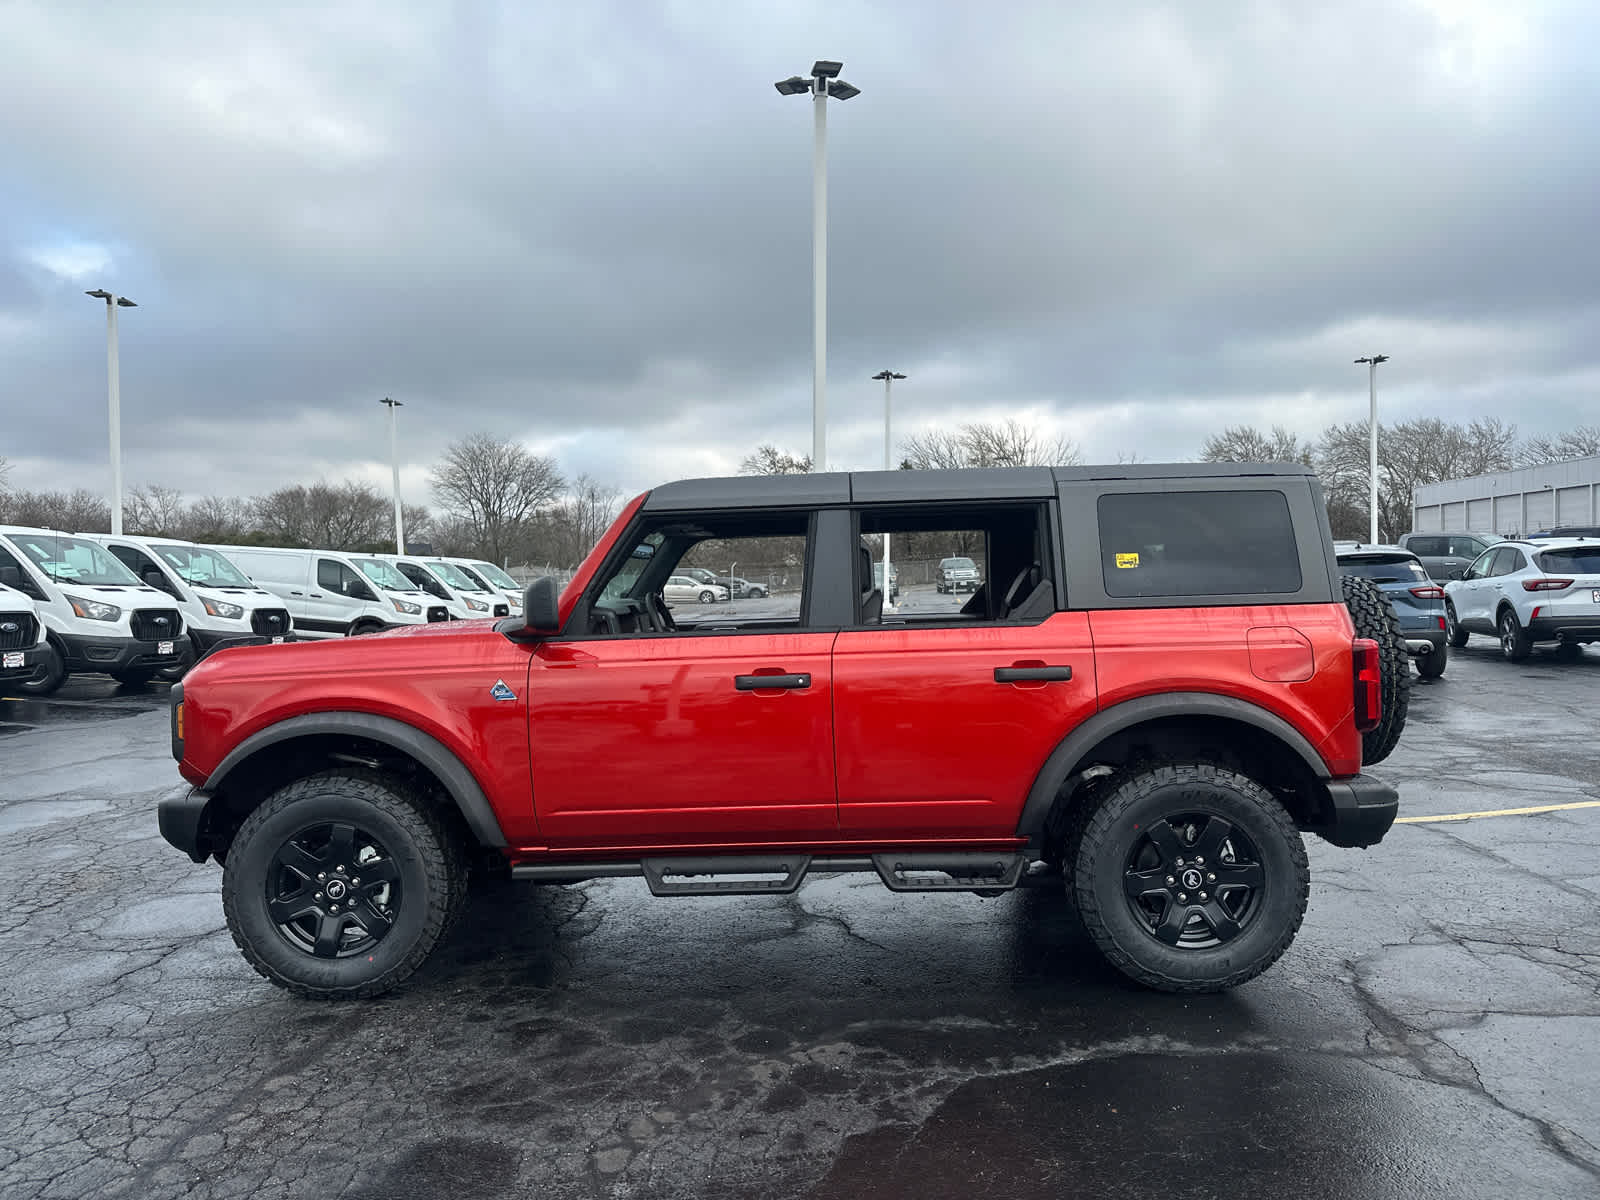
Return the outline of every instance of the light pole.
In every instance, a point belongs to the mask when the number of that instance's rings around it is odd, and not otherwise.
[[[826,101],[830,96],[837,100],[847,100],[859,94],[859,89],[837,78],[843,64],[837,61],[819,60],[812,67],[810,80],[797,75],[774,84],[782,95],[810,94],[814,101],[813,205],[813,285],[814,295],[813,440],[812,471],[826,470],[825,445],[827,208],[826,139]]]
[[[393,478],[396,554],[405,554],[403,532],[403,514],[400,490],[397,442],[397,419],[395,410],[404,404],[386,397],[380,402],[389,408],[389,427],[391,438],[391,454]]]
[[[883,380],[885,389],[884,428],[884,470],[892,470],[891,427],[891,390],[893,381],[908,378],[903,374],[886,369],[871,377],[875,380]],[[894,591],[891,582],[891,535],[885,531],[883,553],[883,592],[886,604],[892,606]]]
[[[1355,363],[1369,364],[1369,389],[1370,411],[1369,438],[1370,512],[1370,542],[1375,545],[1379,540],[1378,424],[1376,394],[1376,369],[1378,364],[1388,361],[1389,356],[1380,354],[1356,359]]]
[[[135,302],[102,289],[86,291],[86,294],[105,301],[107,316],[107,345],[110,460],[112,474],[111,533],[119,536],[122,532],[122,507],[123,497],[120,440],[120,374],[118,354],[117,311],[119,307],[137,307]]]

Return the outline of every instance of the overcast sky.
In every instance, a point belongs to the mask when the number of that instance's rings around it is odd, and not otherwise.
[[[1600,71],[1600,10],[1590,3],[1472,0],[977,4],[967,0],[787,5],[619,0],[564,4],[0,2],[0,451],[18,488],[108,487],[103,306],[82,291],[109,287],[139,302],[120,319],[125,479],[203,494],[250,494],[316,478],[389,480],[384,395],[398,399],[406,499],[427,502],[427,467],[450,440],[481,430],[515,439],[630,492],[681,475],[729,473],[761,441],[808,453],[811,441],[811,112],[772,82],[834,57],[862,95],[830,106],[829,466],[848,470],[882,463],[882,367],[908,374],[895,393],[896,435],[1008,415],[1075,438],[1089,460],[1187,458],[1224,425],[1282,423],[1304,435],[1366,414],[1366,370],[1350,360],[1380,351],[1383,417],[1503,415],[1527,435],[1600,422]]]

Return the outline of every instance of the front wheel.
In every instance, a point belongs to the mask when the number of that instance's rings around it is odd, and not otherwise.
[[[1303,842],[1289,815],[1267,789],[1248,776],[1212,763],[1194,762],[1149,767],[1126,775],[1105,791],[1067,849],[1072,893],[1085,928],[1110,963],[1135,981],[1160,991],[1191,993],[1221,991],[1242,983],[1265,971],[1285,952],[1300,927],[1309,898],[1309,868]]]
[[[300,779],[276,791],[244,820],[225,858],[223,885],[224,913],[235,942],[258,973],[295,994],[317,999],[371,997],[391,990],[420,966],[456,917],[465,891],[466,871],[461,850],[425,798],[375,771],[341,768]]]
[[[1445,671],[1448,661],[1448,653],[1444,645],[1439,645],[1435,650],[1414,660],[1419,676],[1426,679],[1436,679],[1442,676]]]
[[[1498,623],[1499,635],[1503,657],[1508,661],[1517,662],[1525,660],[1532,651],[1533,638],[1523,629],[1514,612],[1508,608],[1501,612]]]
[[[1468,641],[1469,635],[1467,631],[1461,628],[1453,605],[1447,601],[1446,606],[1446,638],[1450,648],[1459,649],[1465,647]]]
[[[698,599],[701,604],[709,604],[714,603],[716,598],[714,593],[709,590],[704,590],[699,593]]]

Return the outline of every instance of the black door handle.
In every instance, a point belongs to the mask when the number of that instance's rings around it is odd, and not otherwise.
[[[310,593],[310,598],[323,598],[323,594],[312,592],[314,593]]]
[[[735,677],[736,690],[745,691],[767,689],[803,689],[811,686],[811,675],[807,673],[756,675],[740,675]]]
[[[295,596],[301,596],[304,594],[299,591],[290,591],[288,595]]]
[[[998,668],[994,669],[994,680],[999,683],[1012,683],[1026,681],[1071,681],[1073,669],[1069,666],[1044,666],[1042,667],[1020,667]]]

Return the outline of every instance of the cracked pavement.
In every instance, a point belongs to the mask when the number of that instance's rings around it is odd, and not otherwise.
[[[1225,996],[1172,997],[1139,991],[1098,960],[1060,895],[1035,890],[1000,897],[894,895],[863,875],[815,878],[793,896],[654,900],[637,879],[543,888],[495,882],[476,886],[459,926],[414,980],[382,1001],[327,1004],[294,1000],[255,975],[223,927],[217,866],[192,864],[158,837],[154,804],[178,779],[168,755],[164,695],[81,679],[52,702],[0,704],[0,1197],[814,1197],[950,1196],[997,1188],[1011,1196],[1600,1197],[1600,808],[1396,828],[1378,848],[1343,852],[1312,838],[1313,900],[1297,944],[1267,975]],[[1541,654],[1514,666],[1477,638],[1437,683],[1416,685],[1407,735],[1378,773],[1400,784],[1404,816],[1600,799],[1600,739],[1594,736],[1600,649],[1566,665]]]

